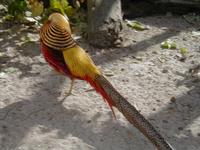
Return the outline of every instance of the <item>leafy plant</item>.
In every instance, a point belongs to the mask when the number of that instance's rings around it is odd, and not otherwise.
[[[177,47],[176,43],[173,41],[169,39],[161,43],[161,48],[166,49],[176,49]]]
[[[8,14],[14,17],[14,19],[19,19],[23,18],[26,8],[27,10],[27,5],[25,1],[26,0],[12,0],[8,5]]]
[[[50,0],[50,9],[52,10],[56,10],[62,13],[62,14],[66,14],[65,13],[69,16],[70,16],[74,13],[74,9],[70,6],[68,1],[66,0]]]
[[[43,13],[44,9],[43,3],[37,0],[29,0],[28,3],[29,5],[28,6],[30,9],[32,13],[32,16],[35,16],[33,17],[41,15]]]

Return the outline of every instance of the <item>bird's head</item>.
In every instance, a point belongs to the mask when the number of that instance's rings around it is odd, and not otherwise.
[[[59,13],[53,13],[49,16],[48,21],[51,22],[51,23],[56,25],[61,29],[67,30],[70,34],[71,32],[70,25],[67,18],[61,14]]]

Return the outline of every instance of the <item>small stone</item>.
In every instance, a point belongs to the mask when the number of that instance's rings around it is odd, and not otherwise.
[[[168,121],[167,120],[163,120],[163,123],[168,123]]]
[[[156,111],[156,108],[151,109],[154,111]]]
[[[105,76],[110,77],[115,75],[112,73],[107,73],[109,72],[105,73]]]
[[[7,76],[8,75],[4,72],[0,72],[0,78],[6,78]]]
[[[88,120],[87,122],[88,124],[91,123],[91,120]]]
[[[182,131],[183,129],[183,127],[177,127],[179,128],[177,129]]]
[[[122,82],[129,82],[129,79],[122,79]]]
[[[182,38],[183,41],[187,41],[187,38],[185,37]]]
[[[152,54],[158,54],[158,52],[156,51],[152,51]]]
[[[195,64],[195,61],[191,61],[191,64]]]
[[[173,103],[177,102],[176,101],[176,98],[175,97],[171,97],[170,101]]]
[[[7,129],[7,126],[5,125],[2,126],[3,129]]]
[[[120,47],[122,43],[123,42],[119,39],[117,39],[114,43],[116,47]]]
[[[7,56],[4,54],[6,53],[0,52],[0,53],[0,58]],[[0,42],[1,42],[1,41],[0,40]]]
[[[36,21],[34,18],[30,17],[26,17],[26,19],[27,21],[35,23]]]
[[[136,60],[141,61],[143,60],[143,58],[138,56],[138,57],[135,58]]]
[[[168,73],[168,70],[167,69],[163,69],[162,72],[163,73]]]
[[[161,30],[168,30],[168,28],[166,27],[161,27]]]
[[[114,76],[114,73],[110,70],[104,70],[104,72],[105,76],[109,77]]]
[[[185,62],[186,58],[187,57],[183,56],[179,59],[181,62]]]
[[[192,36],[200,36],[200,31],[192,31]]]

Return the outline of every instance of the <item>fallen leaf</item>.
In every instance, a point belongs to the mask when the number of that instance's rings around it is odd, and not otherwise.
[[[150,28],[137,21],[134,21],[126,20],[128,26],[129,26],[135,29],[136,30],[141,31],[149,29]]]
[[[167,40],[161,43],[161,48],[166,49],[176,49],[177,47],[176,43],[170,39]]]
[[[188,49],[184,47],[183,47],[181,49],[180,47],[180,52],[182,55],[186,55],[184,54],[188,53]]]

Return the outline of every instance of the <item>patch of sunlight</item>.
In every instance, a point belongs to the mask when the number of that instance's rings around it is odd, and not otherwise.
[[[186,130],[190,130],[192,135],[195,137],[199,137],[200,131],[200,116],[197,118],[190,124],[186,127]]]

